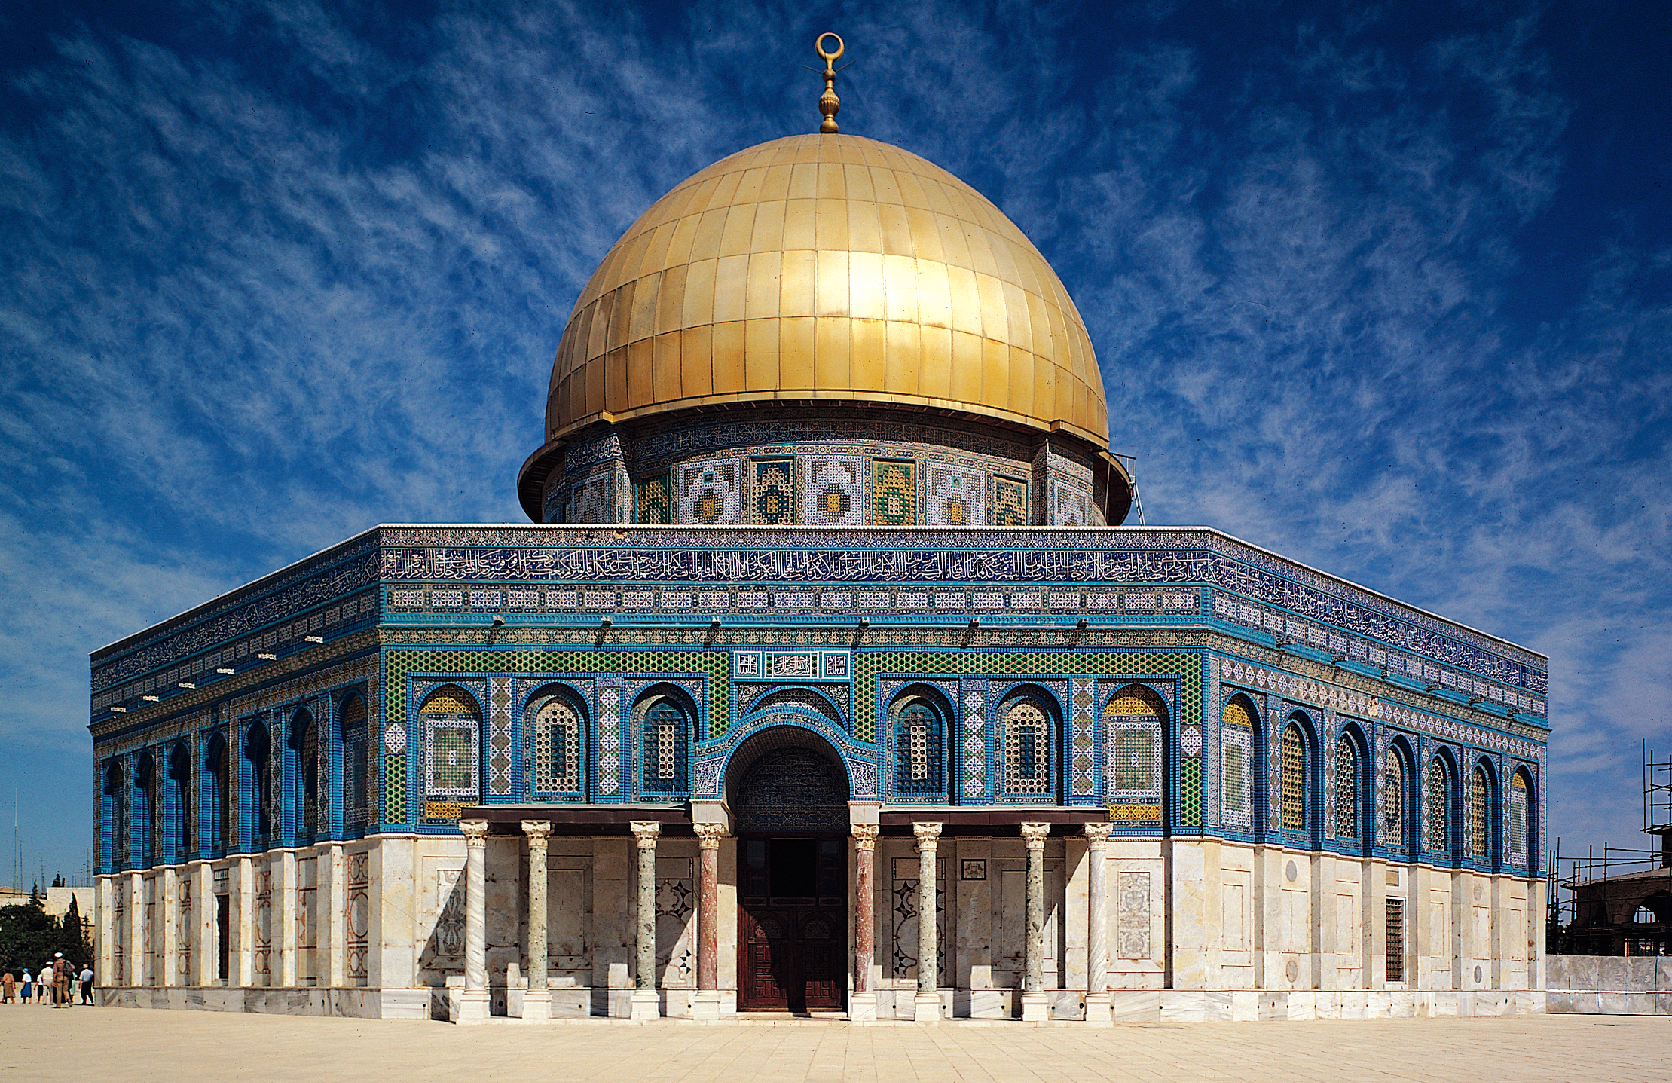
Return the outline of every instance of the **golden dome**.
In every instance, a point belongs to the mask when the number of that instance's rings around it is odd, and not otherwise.
[[[967,184],[915,154],[887,144],[852,135],[814,134],[777,139],[732,155],[689,177],[644,213],[608,253],[575,303],[554,363],[547,405],[547,448],[583,426],[599,421],[615,423],[695,407],[810,400],[910,405],[990,418],[1035,431],[1072,433],[1107,455],[1107,409],[1093,348],[1076,308],[1045,259],[1003,213]]]

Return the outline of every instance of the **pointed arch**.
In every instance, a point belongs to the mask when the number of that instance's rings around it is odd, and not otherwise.
[[[567,685],[551,684],[538,689],[529,699],[525,708],[525,730],[529,735],[529,783],[532,793],[571,800],[583,799],[586,791],[587,712],[584,698]]]
[[[449,803],[471,803],[479,799],[480,787],[481,711],[474,697],[464,687],[449,683],[432,691],[425,698],[418,712],[425,739],[425,792],[427,797]]]
[[[328,791],[322,771],[319,737],[315,718],[305,706],[297,709],[291,718],[288,743],[294,768],[294,791],[291,801],[296,818],[296,832],[299,843],[309,844],[329,830],[329,822],[321,823],[321,804],[328,801]]]
[[[1402,855],[1410,851],[1414,838],[1411,826],[1417,810],[1414,794],[1416,783],[1415,758],[1409,743],[1404,737],[1397,737],[1388,743],[1379,768],[1378,804],[1378,841],[1391,852]]]
[[[1164,735],[1167,712],[1164,700],[1150,688],[1134,683],[1122,687],[1109,698],[1103,709],[1104,738],[1106,743],[1105,792],[1110,802],[1129,802],[1159,805],[1162,799],[1164,756]]]
[[[1525,767],[1518,767],[1512,772],[1507,805],[1508,832],[1507,860],[1515,869],[1532,870],[1531,854],[1535,852],[1533,835],[1536,822],[1532,780]]]
[[[945,696],[931,686],[918,684],[909,686],[896,693],[889,703],[888,714],[892,722],[894,769],[894,794],[911,801],[943,801],[948,799],[947,732],[952,713],[951,705]]]
[[[1221,816],[1226,825],[1252,831],[1257,797],[1255,744],[1259,715],[1258,710],[1251,698],[1241,692],[1235,692],[1226,701],[1221,713],[1220,744]]]
[[[338,741],[342,756],[341,785],[341,799],[344,835],[349,838],[361,838],[369,825],[371,801],[371,785],[376,773],[371,770],[372,750],[366,701],[361,692],[354,690],[343,697],[337,711]]]
[[[1467,857],[1477,862],[1493,863],[1499,848],[1493,812],[1497,804],[1496,780],[1492,762],[1487,757],[1478,757],[1470,770],[1466,813]]]
[[[202,798],[200,802],[202,832],[208,856],[217,858],[224,855],[234,835],[236,804],[233,793],[227,742],[223,733],[218,730],[209,734],[204,743],[201,786]]]
[[[1336,744],[1334,770],[1334,827],[1337,840],[1347,849],[1358,850],[1372,841],[1366,811],[1371,791],[1368,750],[1368,740],[1363,730],[1356,722],[1348,721],[1342,725]]]
[[[259,718],[250,722],[242,743],[244,766],[244,814],[240,816],[241,822],[249,824],[253,835],[245,849],[266,849],[272,842],[277,819],[275,812],[276,795],[272,777],[273,755],[271,734],[268,726]]]
[[[130,843],[134,850],[132,857],[134,868],[148,868],[159,860],[158,836],[160,832],[161,818],[158,806],[161,787],[161,777],[152,749],[141,749],[135,759],[130,819]]]
[[[999,738],[1003,791],[1007,797],[1050,803],[1056,803],[1057,736],[1060,729],[1060,714],[1054,697],[1038,686],[1025,685],[1011,690],[1001,702],[999,712]]]
[[[653,799],[681,799],[689,794],[689,750],[697,714],[696,704],[685,690],[673,684],[657,684],[641,692],[634,701],[632,713],[640,732],[640,794]]]
[[[1423,849],[1429,853],[1450,857],[1453,849],[1453,777],[1452,762],[1448,753],[1443,749],[1431,755],[1424,778],[1423,835]]]
[[[1312,826],[1313,812],[1308,776],[1312,767],[1310,727],[1305,715],[1295,711],[1285,722],[1280,732],[1279,744],[1280,824],[1285,833],[1305,833]]]
[[[100,815],[101,822],[99,859],[101,869],[107,873],[119,871],[127,865],[128,805],[124,765],[121,757],[113,757],[105,763],[101,800]]]
[[[164,805],[167,812],[167,824],[164,836],[164,861],[168,863],[190,860],[197,852],[196,825],[193,796],[195,789],[193,785],[192,750],[188,739],[175,742],[169,754]]]

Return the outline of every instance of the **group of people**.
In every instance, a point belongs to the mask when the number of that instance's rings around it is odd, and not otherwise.
[[[54,959],[34,975],[25,967],[21,980],[22,1003],[50,1003],[55,1007],[68,1007],[75,1003],[76,987],[79,983],[80,1004],[93,1005],[92,993],[94,974],[90,964],[84,966],[78,974],[73,963],[57,953]],[[0,1003],[14,1003],[17,999],[19,980],[8,970],[0,979]]]

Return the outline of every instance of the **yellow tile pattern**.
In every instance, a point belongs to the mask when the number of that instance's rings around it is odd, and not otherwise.
[[[693,175],[650,208],[610,250],[577,301],[556,356],[548,400],[548,440],[595,419],[624,419],[700,404],[809,398],[893,402],[958,409],[1046,429],[1063,428],[1106,445],[1107,410],[1096,359],[1080,316],[1054,272],[1022,232],[976,190],[915,154],[859,136],[814,134],[774,140],[733,155]]]

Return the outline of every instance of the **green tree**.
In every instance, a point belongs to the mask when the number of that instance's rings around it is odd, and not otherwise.
[[[42,964],[60,952],[79,968],[93,958],[85,924],[75,909],[72,895],[72,908],[62,921],[46,913],[40,899],[34,898],[26,903],[0,908],[0,971],[10,971],[19,978],[24,968],[37,971]]]

